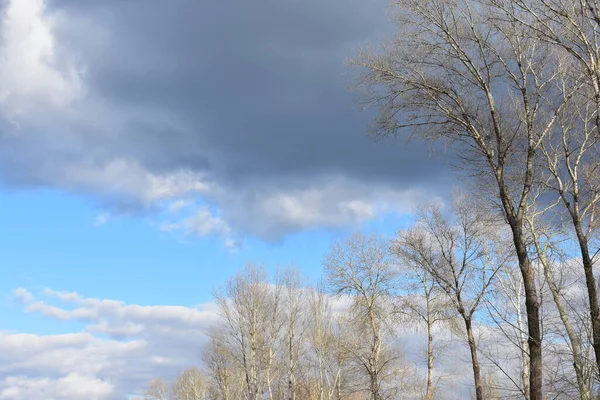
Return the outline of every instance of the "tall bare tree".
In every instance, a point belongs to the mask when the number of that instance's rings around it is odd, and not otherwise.
[[[476,399],[483,400],[484,389],[474,330],[474,316],[484,300],[499,269],[505,264],[506,252],[502,245],[502,237],[492,233],[494,228],[488,226],[489,221],[469,205],[464,197],[455,197],[453,210],[454,218],[446,218],[437,205],[422,208],[415,227],[400,232],[397,239],[397,249],[402,259],[418,268],[425,270],[432,278],[435,283],[449,298],[458,314],[463,321],[472,362]]]
[[[508,393],[517,391],[524,399],[529,400],[529,374],[527,329],[524,321],[526,317],[524,310],[524,289],[519,271],[507,265],[498,272],[494,285],[493,296],[487,298],[485,303],[491,322],[496,325],[495,334],[504,339],[499,344],[497,339],[487,345],[483,355],[494,367],[500,373],[509,381],[509,386],[501,388]],[[517,352],[516,356],[517,362],[512,362],[511,357],[498,357],[499,353],[509,353],[505,347],[512,344]]]
[[[224,330],[217,328],[209,331],[210,343],[203,349],[202,356],[202,360],[208,375],[212,383],[211,388],[211,398],[221,400],[234,400],[243,396],[244,391],[244,384],[241,371],[236,361],[237,357],[232,352],[236,350],[228,345],[228,341]]]
[[[544,144],[545,163],[550,176],[547,185],[557,193],[570,220],[580,252],[585,276],[593,335],[593,345],[597,364],[600,369],[600,308],[598,304],[597,284],[593,269],[594,255],[590,242],[593,231],[597,229],[596,211],[600,197],[600,183],[597,170],[599,161],[598,146],[600,127],[600,31],[598,27],[600,20],[600,3],[596,0],[491,0],[496,7],[503,9],[507,18],[527,28],[525,35],[534,36],[553,47],[554,51],[560,51],[568,66],[564,71],[560,71],[563,76],[561,91],[568,99],[571,106],[561,118],[561,125]],[[576,89],[577,96],[570,95]]]
[[[563,327],[565,331],[569,345],[572,358],[572,363],[576,377],[577,387],[579,394],[580,400],[587,400],[591,398],[591,391],[586,381],[584,374],[584,360],[582,352],[582,347],[581,338],[571,321],[562,291],[561,283],[556,277],[554,271],[554,266],[558,264],[560,266],[565,264],[561,262],[562,255],[557,242],[562,236],[557,230],[541,219],[545,211],[552,208],[552,204],[538,211],[534,205],[527,214],[526,219],[530,237],[537,255],[537,260],[543,272],[546,284],[549,290]],[[546,328],[551,324],[546,323]]]
[[[392,297],[397,287],[398,269],[389,251],[389,243],[381,237],[356,234],[345,241],[334,243],[324,261],[324,267],[327,283],[333,292],[339,295],[347,295],[351,297],[353,321],[360,333],[360,339],[351,347],[356,350],[354,354],[370,379],[368,387],[372,400],[380,400],[384,399],[383,381],[395,358],[389,342],[392,313]],[[366,351],[362,352],[359,345],[361,341],[368,343]]]
[[[439,355],[436,349],[436,342],[434,338],[434,330],[443,322],[447,321],[450,316],[448,311],[451,306],[444,294],[435,283],[434,279],[428,271],[415,264],[412,259],[407,259],[401,250],[401,243],[394,241],[392,245],[392,251],[399,256],[403,273],[401,278],[402,282],[402,289],[407,292],[399,296],[399,312],[402,316],[402,320],[410,325],[415,324],[420,327],[422,325],[426,326],[427,338],[426,360],[427,372],[424,400],[434,400],[437,385],[434,370],[435,362]]]
[[[169,395],[170,391],[167,382],[161,378],[157,378],[159,379],[154,379],[148,383],[148,386],[144,394],[144,400],[169,400]]]
[[[172,400],[208,400],[208,390],[205,375],[200,369],[193,367],[179,372],[172,384],[171,391],[173,395]]]
[[[317,400],[330,400],[333,396],[333,390],[336,386],[341,374],[341,369],[336,370],[331,374],[330,366],[332,362],[330,357],[333,344],[333,320],[330,303],[326,294],[319,288],[311,291],[309,301],[309,312],[311,316],[308,327],[308,341],[313,359],[313,369],[317,384],[316,396]]]
[[[220,333],[223,346],[228,347],[242,370],[245,378],[246,396],[249,400],[256,400],[266,395],[271,400],[274,396],[273,389],[276,349],[280,342],[282,333],[281,300],[281,285],[269,285],[266,272],[261,268],[249,264],[243,272],[231,278],[223,291],[215,294],[223,320],[223,324],[220,328]]]
[[[354,348],[349,348],[349,344],[345,337],[344,332],[349,326],[344,323],[344,310],[338,310],[334,313],[332,309],[332,299],[325,291],[321,284],[310,291],[308,313],[308,323],[307,328],[308,356],[310,360],[312,375],[317,383],[312,399],[319,400],[340,400],[345,398],[355,391],[352,381],[350,364]]]
[[[525,288],[529,350],[531,400],[542,400],[542,352],[539,302],[534,273],[525,234],[524,215],[536,177],[536,156],[542,140],[554,126],[562,105],[562,98],[556,101],[555,73],[560,63],[547,43],[526,34],[524,25],[507,17],[504,9],[487,0],[400,0],[395,3],[398,34],[378,52],[364,51],[355,62],[364,72],[360,84],[368,89],[367,100],[380,108],[381,114],[375,125],[374,133],[379,136],[409,132],[427,139],[447,139],[454,143],[463,164],[479,181],[488,183],[488,199],[496,205],[511,229],[514,247]],[[477,190],[482,191],[487,187],[481,184]]]
[[[286,268],[283,272],[281,279],[281,283],[283,286],[283,297],[285,325],[285,339],[286,355],[285,359],[287,374],[287,396],[288,400],[296,400],[297,390],[297,382],[300,365],[301,354],[303,350],[305,337],[307,329],[306,324],[308,316],[306,314],[306,308],[308,304],[306,296],[306,292],[302,286],[301,275],[297,269],[291,268]]]

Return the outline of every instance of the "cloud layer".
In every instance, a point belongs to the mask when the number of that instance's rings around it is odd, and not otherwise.
[[[84,298],[75,293],[59,292],[47,289],[35,296],[26,289],[20,288],[13,291],[13,297],[24,304],[27,312],[39,314],[47,318],[60,321],[78,321],[85,325],[83,330],[76,333],[56,335],[37,335],[20,333],[0,332],[0,399],[13,400],[41,398],[50,400],[97,399],[107,400],[118,399],[142,390],[149,380],[158,376],[171,376],[179,369],[198,364],[206,328],[218,319],[214,305],[210,303],[194,308],[178,306],[149,306],[129,305],[118,301]]]
[[[51,187],[85,196],[112,214],[163,211],[175,202],[192,201],[196,206],[187,208],[187,215],[166,225],[203,235],[215,234],[231,239],[237,235],[251,235],[269,239],[316,227],[352,226],[388,212],[402,212],[414,202],[435,193],[448,182],[442,166],[431,161],[425,149],[413,144],[409,150],[391,143],[372,143],[365,135],[370,116],[358,112],[347,88],[353,78],[343,63],[360,43],[382,37],[388,30],[384,0],[275,1],[263,0],[250,4],[241,0],[231,2],[141,1],[6,0],[0,10],[0,54],[5,61],[0,67],[0,178],[10,188]]]

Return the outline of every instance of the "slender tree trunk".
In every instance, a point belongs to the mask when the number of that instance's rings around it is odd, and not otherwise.
[[[573,366],[575,371],[580,400],[591,400],[589,388],[587,387],[583,373],[583,359],[581,351],[581,344],[580,340],[572,326],[567,312],[562,300],[560,294],[549,265],[544,249],[540,246],[537,233],[531,221],[530,226],[533,241],[543,268],[544,275],[561,320],[566,331],[572,350]]]
[[[244,338],[246,337],[242,334],[241,337],[241,341],[242,363],[245,377],[246,389],[249,399],[252,400],[253,396],[252,395],[253,391],[252,387],[253,387],[252,375],[250,366],[251,362],[248,361],[248,357],[246,351],[246,347]]]
[[[372,400],[380,400],[378,384],[378,379],[377,374],[375,371],[371,376],[371,396]]]
[[[568,316],[553,278],[547,270],[546,265],[544,267],[546,278],[554,301],[568,336],[570,342],[571,342],[573,365],[575,371],[578,388],[580,396],[580,400],[591,400],[590,393],[586,384],[582,368],[583,364],[583,360],[581,352],[581,344],[569,320]]]
[[[519,287],[517,294],[516,308],[517,316],[517,324],[519,331],[519,335],[521,346],[520,350],[521,356],[521,379],[523,386],[523,390],[526,400],[530,400],[529,393],[530,395],[529,384],[529,365],[527,357],[528,357],[528,344],[524,334],[524,330],[521,311],[521,306],[522,302],[520,289]]]
[[[256,349],[254,341],[254,336],[251,336],[251,343],[250,347],[251,351],[250,356],[251,360],[250,361],[250,380],[251,384],[250,389],[250,400],[257,400],[258,396],[258,384],[257,377],[256,354]]]
[[[432,324],[429,317],[427,321],[428,336],[427,359],[427,386],[426,391],[425,400],[433,400],[434,393],[433,392],[433,366],[433,341]],[[427,306],[429,307],[429,303]]]
[[[295,400],[294,373],[294,344],[293,346],[294,338],[294,331],[292,325],[291,330],[288,341],[288,352],[289,350],[288,369],[289,374],[288,381],[288,395],[289,400]]]
[[[379,387],[379,379],[378,375],[379,363],[379,356],[381,345],[379,334],[379,330],[376,322],[372,307],[370,307],[369,312],[369,318],[373,336],[372,341],[371,353],[370,358],[370,364],[371,371],[369,371],[370,379],[370,384],[371,396],[372,400],[380,400]]]
[[[272,378],[271,374],[273,358],[274,358],[273,349],[270,345],[269,347],[269,351],[267,369],[266,373],[267,383],[267,387],[269,400],[273,400],[272,383]]]
[[[526,298],[526,305],[528,332],[528,344],[530,356],[530,400],[542,400],[543,371],[542,356],[541,333],[540,325],[539,306],[535,284],[534,272],[528,258],[527,262],[522,265],[522,272],[524,276],[524,282]]]
[[[325,382],[323,370],[323,360],[322,353],[321,349],[319,349],[318,356],[318,361],[319,367],[318,365],[319,383],[319,400],[325,400],[324,397],[325,392],[324,390]]]
[[[472,329],[472,321],[470,315],[466,315],[462,317],[464,319],[467,336],[468,343],[471,357],[473,372],[475,388],[476,400],[483,400],[483,387],[481,379],[481,372],[477,354],[477,350],[475,340]]]
[[[535,283],[535,279],[534,272],[528,257],[526,256],[520,263],[521,270],[525,289],[528,333],[528,341],[530,364],[530,374],[529,378],[530,396],[530,400],[543,400],[542,390],[543,380],[543,373],[541,335],[539,309],[539,305]]]
[[[600,374],[600,311],[597,292],[597,283],[593,271],[593,261],[590,255],[588,240],[582,229],[579,201],[579,187],[577,179],[577,174],[572,178],[573,188],[573,198],[571,202],[567,196],[562,187],[559,187],[559,194],[564,204],[570,215],[579,245],[582,260],[590,310],[590,315],[592,331],[592,344],[594,351],[596,362],[596,373]],[[597,129],[600,129],[600,116],[596,116]],[[600,101],[600,94],[596,94],[596,101]],[[595,104],[600,105],[600,103]]]

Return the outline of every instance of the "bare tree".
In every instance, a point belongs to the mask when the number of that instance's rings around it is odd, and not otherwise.
[[[330,354],[333,340],[333,321],[330,304],[326,294],[320,288],[311,291],[309,302],[309,310],[311,317],[309,320],[308,333],[308,341],[311,351],[314,358],[313,365],[317,382],[317,400],[328,400],[332,398],[333,394],[330,389],[336,387],[341,371],[339,369],[330,376],[330,367],[331,359]]]
[[[169,390],[168,385],[163,378],[159,378],[153,380],[149,382],[148,387],[145,392],[144,397],[145,400],[169,400]]]
[[[569,67],[560,73],[567,78],[562,81],[561,93],[577,92],[577,96],[566,95],[570,103],[576,103],[563,116],[560,128],[555,130],[555,135],[545,141],[544,151],[546,166],[549,172],[548,186],[557,193],[570,220],[580,252],[586,281],[596,363],[600,369],[600,309],[598,302],[597,285],[593,270],[594,253],[590,248],[591,233],[597,228],[596,208],[600,197],[600,183],[598,177],[598,143],[600,128],[600,32],[597,27],[600,20],[600,3],[596,0],[492,0],[496,7],[503,9],[507,17],[529,30],[524,35],[534,36],[561,52]]]
[[[562,236],[553,229],[549,224],[545,224],[540,218],[546,210],[536,211],[533,206],[531,211],[527,213],[526,220],[528,225],[529,233],[537,255],[537,259],[543,272],[546,284],[549,290],[563,327],[565,331],[570,348],[570,352],[572,357],[572,363],[576,377],[578,393],[581,400],[587,400],[591,398],[591,391],[584,376],[584,361],[582,353],[582,344],[580,340],[580,336],[576,331],[571,321],[564,298],[561,293],[562,289],[560,281],[557,280],[554,273],[554,265],[560,264],[561,253],[557,243],[554,241]],[[552,208],[552,204],[548,208]],[[550,325],[546,322],[546,326]]]
[[[394,241],[392,245],[392,251],[399,256],[403,269],[402,288],[407,292],[399,297],[399,308],[398,312],[402,314],[402,320],[410,325],[414,324],[418,326],[425,325],[427,334],[427,343],[426,356],[427,374],[424,400],[434,400],[438,378],[434,378],[434,364],[439,355],[436,351],[436,342],[434,338],[434,330],[440,323],[448,320],[450,304],[427,270],[422,268],[411,260],[406,258],[400,249],[400,244]]]
[[[502,387],[504,392],[512,393],[516,392],[524,398],[529,400],[529,374],[527,329],[524,322],[526,315],[524,311],[524,290],[520,273],[511,266],[506,266],[499,270],[494,285],[493,295],[486,298],[485,304],[491,321],[496,325],[496,335],[507,340],[499,341],[495,336],[492,342],[488,343],[483,353],[484,357],[492,364],[495,369],[505,377],[504,381],[508,381],[508,385]],[[517,349],[516,362],[506,355],[511,352],[507,351],[507,345]],[[518,377],[513,376],[516,370]],[[504,354],[501,358],[499,352]]]
[[[349,295],[352,301],[352,314],[354,323],[361,335],[359,341],[354,341],[350,348],[354,350],[354,355],[369,377],[369,391],[373,400],[384,399],[382,384],[387,372],[396,358],[386,339],[390,334],[392,312],[391,301],[397,286],[398,270],[390,254],[388,242],[381,237],[356,234],[344,242],[337,242],[332,245],[329,253],[325,256],[324,265],[326,281],[333,292],[339,295]],[[368,343],[366,351],[360,351],[360,343]]]
[[[203,349],[202,356],[202,360],[212,384],[211,387],[211,398],[222,400],[234,400],[243,397],[244,389],[244,384],[241,371],[237,362],[237,357],[231,352],[236,350],[228,345],[227,337],[221,329],[216,328],[209,331],[210,343]]]
[[[308,352],[312,367],[312,374],[316,382],[316,388],[313,399],[318,400],[341,400],[353,392],[350,373],[350,361],[353,350],[348,348],[348,341],[345,340],[343,332],[346,326],[343,322],[343,311],[338,310],[336,315],[333,311],[330,297],[320,285],[310,291],[308,312],[309,316],[307,331]]]
[[[173,400],[208,400],[208,389],[204,373],[197,368],[193,367],[178,373],[172,384],[171,390],[173,394]]]
[[[556,102],[555,70],[562,68],[548,44],[526,34],[524,25],[506,17],[505,10],[487,0],[427,0],[421,1],[401,0],[396,3],[396,19],[399,32],[380,52],[364,51],[354,63],[365,71],[359,84],[367,89],[367,100],[380,108],[381,114],[375,125],[374,133],[378,136],[393,135],[407,131],[428,139],[447,139],[454,143],[464,167],[481,182],[487,183],[489,200],[496,204],[510,227],[514,246],[525,288],[529,350],[531,400],[542,400],[542,353],[539,305],[534,273],[525,236],[524,212],[530,199],[530,192],[535,182],[536,168],[535,159],[542,140],[554,126],[558,114],[562,108],[562,97]],[[487,186],[481,185],[476,189],[482,192]]]
[[[223,324],[220,328],[220,333],[223,346],[228,347],[244,374],[246,389],[246,397],[250,400],[257,400],[265,395],[272,399],[274,395],[273,389],[276,349],[281,338],[282,319],[281,314],[281,285],[269,285],[265,270],[249,264],[243,272],[230,279],[223,292],[214,294],[220,308]]]
[[[303,349],[306,330],[306,309],[307,303],[304,290],[301,284],[301,273],[297,270],[292,268],[288,268],[283,271],[281,282],[283,286],[284,307],[285,323],[286,327],[285,337],[287,377],[287,398],[290,400],[295,400],[297,393],[297,384],[300,356]]]
[[[474,315],[482,304],[498,271],[505,263],[506,251],[502,244],[502,237],[492,233],[493,228],[487,226],[489,221],[470,206],[464,197],[456,197],[454,204],[454,218],[450,219],[443,216],[439,207],[435,205],[421,209],[415,227],[400,232],[397,239],[397,249],[403,260],[426,271],[432,278],[435,283],[449,298],[458,314],[463,321],[471,357],[474,378],[476,399],[483,400],[484,390],[473,325]]]
[[[577,103],[562,115],[559,128],[543,143],[542,152],[548,174],[544,183],[551,190],[558,195],[563,209],[571,223],[573,233],[579,248],[586,284],[592,329],[594,336],[593,340],[597,364],[600,369],[600,309],[598,305],[597,282],[594,273],[594,258],[598,251],[591,249],[594,234],[598,231],[597,213],[600,199],[600,145],[596,117],[592,112],[593,107],[580,96]]]

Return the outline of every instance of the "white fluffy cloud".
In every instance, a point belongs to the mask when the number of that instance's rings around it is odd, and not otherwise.
[[[122,399],[127,395],[139,394],[148,380],[160,376],[171,376],[179,369],[199,364],[199,354],[205,339],[204,331],[218,319],[215,306],[211,303],[195,307],[169,306],[148,306],[132,305],[117,301],[104,299],[86,298],[71,292],[59,292],[47,289],[35,295],[24,288],[13,290],[13,298],[21,300],[27,312],[40,314],[48,318],[63,321],[78,321],[84,324],[83,330],[77,333],[54,335],[41,335],[7,332],[0,332],[0,398],[8,400],[36,399],[55,400],[103,400]]]
[[[298,188],[265,190],[255,189],[237,193],[236,195],[221,199],[220,203],[224,205],[223,216],[244,232],[264,238],[277,238],[288,232],[296,232],[320,227],[329,228],[358,227],[362,224],[390,213],[409,214],[418,203],[433,200],[431,194],[424,190],[414,188],[402,190],[393,189],[377,183],[369,183],[337,177],[327,177],[308,186]]]
[[[24,288],[16,288],[11,294],[11,298],[15,301],[26,304],[32,302],[34,299],[33,295],[26,289]]]
[[[52,31],[57,17],[45,15],[45,0],[10,0],[2,16],[0,56],[2,60],[0,67],[0,111],[12,119],[24,115],[41,106],[57,108],[63,108],[73,101],[83,96],[81,73],[74,65],[64,65],[66,59],[59,60],[56,51],[56,46]],[[63,69],[57,66],[62,62]]]
[[[167,231],[182,231],[188,234],[192,234],[204,237],[213,234],[227,235],[231,233],[231,229],[225,221],[219,217],[214,215],[207,207],[201,207],[200,209],[195,211],[193,215],[189,216],[178,222],[165,224],[161,225],[161,229]]]
[[[188,202],[180,200],[173,201],[168,207],[170,211],[186,211],[179,221],[162,224],[161,229],[169,231],[179,231],[200,236],[215,234],[224,237],[230,242],[238,234],[255,236],[265,239],[275,240],[287,234],[318,228],[333,229],[349,227],[357,229],[363,224],[391,213],[400,214],[410,214],[417,204],[429,201],[441,201],[426,190],[418,189],[395,190],[375,183],[371,184],[335,177],[330,177],[317,182],[313,182],[311,186],[298,188],[257,188],[241,187],[236,190],[227,190],[221,189],[204,192],[206,198],[219,205],[219,209],[215,211],[204,205],[195,207]]]
[[[113,394],[114,389],[113,385],[105,381],[76,373],[71,373],[66,376],[58,379],[17,377],[9,377],[4,381],[5,389],[0,389],[0,397],[7,400],[40,399],[73,400],[75,399],[98,400],[106,399]]]

